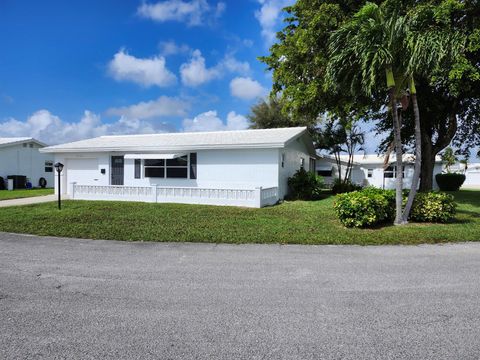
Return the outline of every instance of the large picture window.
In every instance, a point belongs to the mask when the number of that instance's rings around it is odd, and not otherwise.
[[[189,156],[185,154],[184,156],[166,160],[162,159],[145,159],[144,166],[144,176],[152,178],[185,178],[185,179],[189,177]],[[195,171],[196,169],[196,153],[192,153],[191,156],[195,163]],[[190,175],[191,178],[196,178],[196,174],[194,173]],[[195,155],[194,159],[192,155]]]
[[[165,160],[163,159],[145,159],[144,161],[144,165],[145,177],[158,178],[164,178],[165,176]]]

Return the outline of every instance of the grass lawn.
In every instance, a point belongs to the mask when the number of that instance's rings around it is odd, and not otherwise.
[[[9,191],[7,190],[0,190],[0,201],[5,200],[32,197],[48,195],[55,193],[53,188],[49,188],[43,189],[40,188],[36,189],[22,189]]]
[[[65,201],[62,211],[56,210],[56,203],[48,203],[6,208],[0,208],[0,231],[81,238],[129,240],[192,242],[237,243],[325,244],[412,244],[469,241],[480,241],[480,191],[461,191],[454,194],[459,205],[456,221],[449,224],[411,224],[400,227],[386,226],[376,229],[348,229],[343,227],[336,218],[332,210],[333,196],[314,202],[295,201],[268,208],[256,209],[194,205],[107,202]]]

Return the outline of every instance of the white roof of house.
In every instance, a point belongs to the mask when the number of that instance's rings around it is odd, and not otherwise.
[[[31,137],[0,137],[0,147],[15,145],[15,144],[19,144],[27,142],[34,142],[42,146],[46,146],[46,144],[35,139]]]
[[[307,136],[306,146],[310,148],[311,155],[315,155],[314,148],[306,127],[292,127],[290,128],[260,129],[255,129],[232,131],[177,133],[145,134],[137,135],[123,135],[105,136],[63,144],[42,148],[41,152],[57,153],[70,152],[136,151],[146,152],[153,151],[166,151],[170,152],[209,149],[267,148],[282,148],[291,141],[302,136]]]
[[[353,159],[353,163],[356,165],[362,165],[373,164],[371,165],[379,164],[383,164],[385,159],[383,155],[380,156],[375,154],[354,154]],[[403,162],[414,162],[415,157],[414,154],[403,154]],[[392,153],[389,159],[389,163],[396,162],[396,154]],[[340,160],[346,163],[348,160],[348,155],[344,155],[340,155]],[[321,155],[321,157],[331,160],[335,160],[332,155]],[[442,162],[441,157],[437,155],[436,158],[436,162]]]

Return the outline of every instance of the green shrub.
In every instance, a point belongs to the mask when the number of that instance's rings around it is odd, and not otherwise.
[[[467,177],[463,174],[453,173],[447,173],[445,174],[437,174],[436,176],[436,180],[439,187],[441,191],[457,191],[461,187]]]
[[[332,192],[334,194],[339,194],[351,192],[360,190],[363,188],[360,186],[352,183],[351,181],[347,180],[347,182],[343,182],[341,179],[337,178],[333,181]]]
[[[379,191],[375,191],[369,188],[369,189],[361,191],[355,191],[337,195],[334,204],[334,209],[339,219],[344,226],[349,227],[370,227],[390,219],[391,217],[391,208],[389,196]]]
[[[438,222],[442,223],[450,221],[453,219],[456,212],[456,206],[453,195],[439,192],[426,192],[424,193],[418,193],[415,198],[410,215],[410,219],[417,222]]]
[[[368,187],[363,190],[337,195],[334,204],[334,209],[338,217],[342,224],[348,227],[371,227],[384,222],[392,222],[395,217],[395,190],[385,190],[372,187]],[[425,193],[417,193],[410,214],[410,220],[417,222],[447,222],[452,220],[455,214],[455,205],[453,196],[449,194],[438,192],[429,192]],[[403,203],[406,203],[408,193],[406,190],[403,194]]]
[[[4,178],[0,176],[0,190],[5,190],[5,182]]]
[[[312,172],[308,172],[301,167],[294,175],[288,179],[288,184],[290,192],[289,197],[293,199],[310,200],[317,199],[320,197],[323,186],[324,185],[323,178],[319,176]]]

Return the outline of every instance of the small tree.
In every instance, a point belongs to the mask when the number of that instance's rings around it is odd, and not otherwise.
[[[447,173],[451,174],[451,167],[455,165],[458,160],[453,149],[451,147],[447,147],[444,152],[441,156],[443,162],[444,162],[446,169]]]
[[[324,124],[319,127],[315,133],[316,146],[320,149],[328,151],[328,153],[334,156],[337,165],[338,177],[342,183],[346,184],[350,178],[353,165],[353,157],[355,152],[364,150],[363,146],[365,141],[364,134],[356,124],[356,122],[341,118],[331,117],[326,120]],[[348,156],[346,168],[344,176],[342,178],[342,161],[340,155],[345,152]]]

